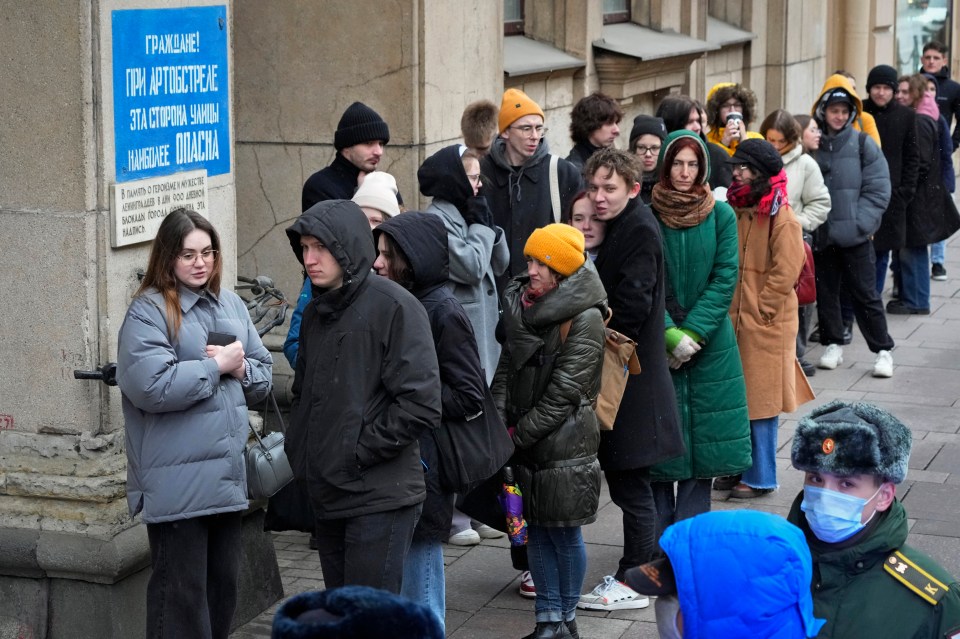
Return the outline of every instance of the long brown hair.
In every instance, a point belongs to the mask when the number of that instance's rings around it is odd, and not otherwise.
[[[802,130],[799,124],[793,115],[783,109],[778,109],[768,114],[762,123],[759,132],[765,138],[767,131],[771,129],[778,131],[784,138],[785,142],[789,145],[795,145],[800,139],[802,134]]]
[[[179,297],[179,282],[176,278],[174,270],[175,262],[182,250],[184,240],[188,234],[195,230],[200,230],[210,234],[212,250],[216,251],[213,267],[205,288],[214,294],[219,296],[222,274],[222,256],[219,236],[211,223],[197,212],[183,207],[169,212],[164,219],[152,244],[146,273],[135,297],[143,294],[149,289],[155,289],[161,293],[165,301],[168,336],[172,342],[177,339],[182,320],[182,315]]]

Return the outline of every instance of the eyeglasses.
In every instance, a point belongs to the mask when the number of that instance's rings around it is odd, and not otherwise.
[[[467,174],[468,179],[471,184],[479,186],[481,183],[481,174]]]
[[[639,155],[648,155],[646,154],[657,155],[660,151],[662,146],[649,146],[637,145],[635,148],[635,153]]]
[[[534,125],[523,125],[521,126],[512,126],[507,127],[518,131],[525,137],[541,137],[547,133],[548,128],[542,125],[532,126]]]
[[[743,163],[739,164],[734,164],[732,168],[733,171],[737,171],[742,172],[750,169],[750,165]]]
[[[735,109],[742,110],[743,104],[739,102],[728,102],[720,106],[723,108],[730,108]]]
[[[201,258],[204,263],[210,263],[214,261],[218,253],[218,250],[208,249],[201,252],[189,251],[182,252],[177,256],[181,263],[185,265],[190,265],[194,264],[198,256]]]

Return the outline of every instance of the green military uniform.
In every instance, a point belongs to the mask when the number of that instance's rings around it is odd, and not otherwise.
[[[848,543],[828,544],[817,539],[808,527],[805,515],[800,509],[803,492],[794,501],[788,520],[801,528],[807,537],[814,563],[812,590],[815,616],[828,621],[816,639],[960,639],[960,584],[924,554],[904,544],[908,533],[906,511],[896,499],[887,511],[876,514],[872,522]]]

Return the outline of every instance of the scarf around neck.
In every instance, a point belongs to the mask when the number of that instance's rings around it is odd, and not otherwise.
[[[675,229],[689,228],[701,224],[712,211],[715,205],[715,199],[712,192],[703,185],[696,185],[688,192],[682,192],[667,188],[658,183],[652,189],[651,204],[659,216],[661,220],[667,227]]]
[[[750,184],[741,182],[734,182],[727,190],[727,201],[736,208],[743,208],[757,205],[757,211],[758,217],[769,216],[775,216],[781,207],[788,204],[786,188],[787,180],[785,171],[781,169],[779,173],[770,179],[770,190],[762,196],[752,193]]]

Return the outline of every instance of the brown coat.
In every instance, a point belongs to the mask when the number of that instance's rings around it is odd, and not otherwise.
[[[747,401],[750,420],[762,419],[793,411],[800,405],[815,397],[796,359],[796,338],[798,327],[798,305],[794,287],[804,262],[804,252],[801,227],[791,207],[784,205],[772,219],[774,225],[771,233],[768,218],[758,219],[755,207],[735,209],[738,220],[739,254],[739,269],[737,285],[730,311],[742,361],[747,390]]]

